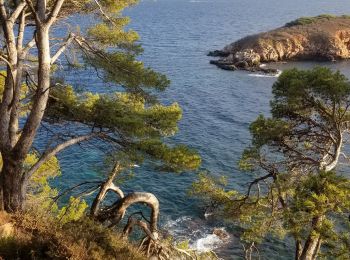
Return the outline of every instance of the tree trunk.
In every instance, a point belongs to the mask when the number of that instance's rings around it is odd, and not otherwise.
[[[301,241],[297,239],[295,245],[296,245],[295,256],[295,260],[298,260],[299,259],[302,252],[302,246]]]
[[[303,250],[300,256],[299,260],[312,260],[316,258],[320,248],[321,244],[321,236],[317,231],[324,219],[323,215],[319,217],[315,217],[312,222],[312,228],[308,237],[304,245]]]
[[[316,252],[319,237],[315,237],[313,238],[309,238],[306,242],[302,253],[299,259],[302,260],[313,260],[314,258],[315,250]]]
[[[321,237],[319,237],[318,240],[316,248],[313,255],[313,260],[317,259],[318,254],[319,254],[322,242]]]
[[[26,181],[23,175],[23,162],[20,160],[14,160],[9,156],[3,156],[3,168],[1,172],[0,192],[2,197],[1,206],[2,209],[8,212],[14,212],[23,210],[25,201],[26,189]]]

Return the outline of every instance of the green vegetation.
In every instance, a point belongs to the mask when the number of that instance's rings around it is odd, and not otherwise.
[[[126,168],[136,163],[140,164],[145,160],[152,160],[159,170],[178,172],[197,169],[200,164],[200,158],[196,152],[184,146],[165,142],[165,138],[175,135],[178,130],[177,126],[182,116],[182,111],[178,104],[164,105],[157,100],[157,94],[169,87],[169,81],[165,76],[145,66],[137,58],[142,52],[137,32],[124,29],[130,20],[121,13],[125,8],[136,4],[136,0],[110,1],[81,0],[77,1],[62,0],[48,1],[39,0],[33,7],[28,1],[7,1],[3,6],[0,17],[8,33],[1,34],[2,41],[1,48],[7,51],[1,56],[1,63],[5,69],[1,72],[0,89],[1,96],[0,111],[0,151],[4,163],[1,172],[4,179],[0,186],[0,206],[10,213],[25,209],[26,200],[27,180],[44,164],[67,147],[86,141],[97,145],[103,143],[110,159],[110,168],[120,163]],[[66,83],[64,77],[58,75],[61,69],[55,64],[66,50],[74,55],[67,55],[66,66],[73,70],[79,75],[82,69],[89,69],[109,87],[108,93],[92,93]],[[80,12],[95,16],[94,24],[83,30],[74,26],[67,26],[65,17],[70,17],[69,23],[74,24],[74,19],[80,16]],[[32,148],[38,130],[46,130],[48,138],[41,144],[46,149],[37,151]],[[61,25],[61,20],[68,33],[64,38],[49,37],[52,24]],[[36,154],[37,160],[31,167],[27,167],[25,160],[31,154]],[[15,24],[19,24],[22,29],[19,36],[15,38],[16,32]],[[67,128],[55,134],[57,123]],[[29,55],[30,49],[36,49],[37,57]],[[35,28],[28,28],[28,24]]]
[[[139,259],[156,255],[165,259],[171,258],[172,253],[190,255],[187,251],[178,252],[174,246],[162,242],[161,232],[158,228],[159,210],[159,201],[153,194],[145,192],[132,192],[125,194],[116,184],[125,179],[124,174],[136,164],[141,165],[146,159],[157,170],[171,172],[194,171],[200,166],[201,159],[197,152],[184,145],[171,143],[168,139],[177,133],[182,111],[177,103],[163,105],[156,96],[170,85],[167,77],[147,67],[137,59],[142,52],[137,32],[125,29],[131,19],[122,15],[123,10],[138,3],[134,0],[111,1],[107,0],[39,0],[35,1],[21,0],[6,1],[0,0],[1,42],[0,65],[2,69],[0,77],[0,150],[1,159],[0,209],[8,214],[7,224],[15,226],[16,232],[0,244],[0,256],[5,258],[62,259]],[[60,174],[60,163],[56,155],[68,147],[88,141],[91,148],[102,152],[101,161],[109,161],[106,170],[107,174],[98,180],[85,179],[62,192],[50,187],[49,182]],[[105,84],[104,92],[98,89],[95,93],[67,83],[62,71],[70,68],[77,75],[87,69]],[[138,253],[127,241],[128,237],[136,227],[141,229],[142,238],[138,243]],[[146,204],[151,210],[151,214],[136,212],[125,215],[127,208],[135,204]],[[82,29],[75,25],[82,14],[94,18],[94,24]],[[68,203],[60,207],[58,201],[63,196],[68,197],[78,190],[78,195],[70,198]],[[118,196],[112,204],[103,203],[109,191]],[[38,134],[48,137],[40,140],[39,149],[35,149],[33,145]],[[92,206],[88,205],[82,198],[94,194]],[[65,35],[61,38],[53,31],[53,27],[60,28]],[[56,64],[67,52],[62,67]],[[82,79],[83,85],[90,85]]]
[[[315,259],[319,256],[349,259],[349,224],[348,217],[350,206],[350,179],[335,172],[342,156],[347,157],[344,147],[350,121],[350,84],[343,74],[319,67],[308,71],[294,69],[283,72],[273,87],[273,99],[270,104],[272,116],[268,118],[260,115],[250,126],[252,141],[250,146],[244,151],[240,164],[241,169],[250,173],[253,177],[245,192],[225,189],[226,181],[216,179],[203,173],[193,187],[193,194],[203,198],[208,205],[215,205],[219,215],[245,228],[241,238],[245,243],[261,243],[267,237],[272,235],[282,239],[286,237],[295,241],[295,259]]]
[[[8,214],[4,211],[0,212],[0,256],[6,259],[108,259],[147,259],[144,255],[138,251],[136,247],[131,244],[119,234],[86,216],[86,210],[88,206],[86,202],[77,198],[71,197],[69,203],[61,208],[57,204],[55,199],[58,194],[58,190],[50,188],[49,183],[50,179],[57,177],[60,173],[58,161],[55,156],[38,169],[29,181],[29,189],[27,197],[27,210],[24,212],[19,212],[15,214]],[[28,166],[33,165],[37,161],[37,157],[32,154],[27,157],[26,162]],[[13,229],[8,234],[4,235],[3,228],[5,224],[10,224]]]
[[[146,259],[146,257],[139,252],[136,247],[128,242],[115,232],[106,228],[98,223],[86,218],[64,224],[64,225],[55,218],[47,214],[45,216],[32,213],[11,216],[3,214],[0,219],[0,224],[8,223],[10,220],[14,225],[14,235],[0,239],[0,248],[1,256],[5,259],[74,259],[78,260],[91,259]]]
[[[285,27],[291,27],[295,26],[312,24],[318,22],[322,20],[328,20],[336,18],[342,18],[349,19],[350,17],[349,15],[335,16],[336,15],[327,14],[324,14],[313,17],[301,17],[293,21],[289,22],[285,24]]]

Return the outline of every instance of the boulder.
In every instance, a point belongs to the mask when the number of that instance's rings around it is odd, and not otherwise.
[[[251,49],[246,49],[248,50],[239,51],[234,54],[234,61],[239,62],[244,62],[246,63],[251,67],[260,65],[260,55],[255,52]]]
[[[213,234],[217,236],[222,240],[224,241],[228,240],[230,236],[227,231],[223,228],[214,228],[213,233]]]
[[[227,65],[228,64],[217,64],[217,68],[218,67],[224,70],[228,70],[233,71],[237,70],[237,67],[235,65],[231,64]]]
[[[229,55],[230,54],[221,50],[216,50],[214,51],[210,51],[207,56],[218,57],[225,57]]]
[[[239,61],[235,63],[235,65],[237,68],[244,69],[248,69],[250,67],[247,61]]]

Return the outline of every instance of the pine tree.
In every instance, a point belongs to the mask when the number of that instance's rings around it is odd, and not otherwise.
[[[132,161],[144,157],[164,163],[165,168],[178,171],[197,168],[201,160],[196,153],[184,146],[170,146],[164,143],[164,138],[174,135],[178,131],[177,124],[181,118],[181,109],[177,103],[167,106],[159,103],[156,98],[157,92],[162,91],[170,84],[167,78],[147,67],[136,58],[143,51],[138,42],[138,34],[131,30],[123,30],[130,20],[121,13],[126,7],[136,4],[136,0],[14,0],[10,1],[0,0],[1,47],[0,60],[5,69],[1,74],[0,134],[0,150],[3,162],[0,186],[1,208],[11,212],[24,209],[28,179],[48,160],[67,147],[88,140],[108,142],[115,152],[121,152]],[[74,55],[66,55],[68,61],[60,63],[78,70],[87,66],[107,83],[120,89],[119,93],[99,94],[85,92],[81,93],[73,86],[66,84],[64,78],[57,78],[55,73],[59,68],[56,63],[68,52],[77,54],[77,60],[73,60]],[[41,126],[50,127],[49,123],[59,123],[69,125],[69,133],[64,133],[53,141],[48,140],[46,149],[40,152],[37,162],[30,167],[25,167],[25,159],[34,152],[33,143]],[[73,21],[83,14],[94,19],[94,24],[85,30],[73,27]],[[55,37],[55,27],[67,34],[62,38]],[[85,134],[75,131],[73,126],[86,128]]]
[[[346,239],[349,235],[349,231],[343,228],[347,226],[350,203],[350,179],[334,172],[342,157],[347,158],[344,146],[347,142],[346,136],[349,130],[350,109],[350,84],[344,75],[325,68],[318,67],[307,71],[295,69],[284,71],[273,87],[273,99],[270,104],[272,117],[259,116],[249,127],[252,139],[251,146],[244,151],[239,164],[241,169],[250,172],[254,176],[245,193],[234,190],[229,191],[225,189],[224,184],[204,174],[194,186],[194,193],[205,198],[209,202],[220,207],[224,216],[237,222],[245,229],[241,239],[247,242],[261,242],[268,235],[293,238],[295,242],[295,259],[314,259],[321,254],[334,255],[334,248],[338,248],[338,255],[348,259],[349,248]]]

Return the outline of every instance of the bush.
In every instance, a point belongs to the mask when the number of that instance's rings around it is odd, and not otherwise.
[[[90,259],[121,259],[125,260],[132,259],[138,260],[145,259],[143,255],[139,253],[135,247],[117,233],[101,225],[86,217],[82,218],[77,221],[73,221],[61,226],[56,217],[50,216],[43,217],[41,214],[36,214],[28,213],[19,214],[10,216],[11,223],[14,223],[15,229],[13,236],[0,239],[0,257],[7,259],[75,259],[79,260]]]
[[[312,17],[302,17],[290,22],[286,24],[285,23],[285,27],[291,27],[300,25],[304,25],[311,24],[317,22],[321,20],[325,20],[325,19],[329,20],[334,18],[338,18],[338,17],[333,15],[327,14],[323,14],[318,16]],[[350,18],[350,16],[344,15],[339,17],[340,18],[346,18],[346,19]]]

